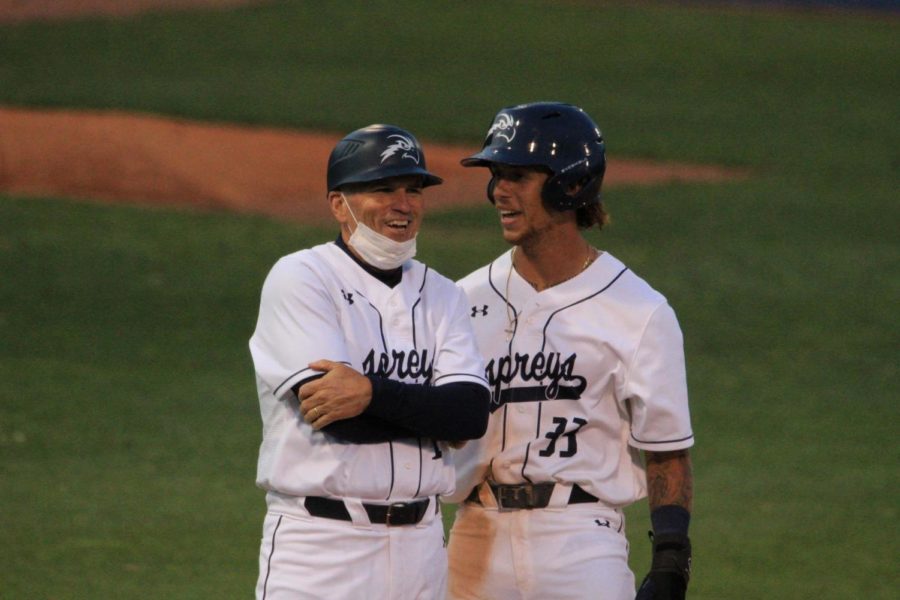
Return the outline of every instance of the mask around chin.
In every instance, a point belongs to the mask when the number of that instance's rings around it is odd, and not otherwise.
[[[375,231],[366,225],[359,222],[350,208],[350,205],[343,193],[341,194],[356,225],[348,241],[349,245],[357,252],[364,261],[376,268],[383,270],[390,270],[398,268],[405,262],[416,255],[416,237],[404,242],[397,242]]]

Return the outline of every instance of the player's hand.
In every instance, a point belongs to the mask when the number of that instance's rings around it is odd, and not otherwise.
[[[311,424],[314,429],[319,430],[333,422],[354,417],[362,413],[371,401],[372,387],[368,378],[352,368],[340,363],[326,360],[321,360],[308,364],[311,369],[326,373],[322,377],[301,386],[298,391],[301,413],[305,421]]]
[[[650,572],[644,579],[637,593],[635,600],[684,600],[691,569],[691,547],[689,538],[683,535],[675,534],[653,536],[653,560]]]

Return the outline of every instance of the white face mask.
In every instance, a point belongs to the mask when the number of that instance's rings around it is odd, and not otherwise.
[[[349,245],[368,263],[376,268],[383,270],[391,270],[400,266],[406,261],[414,257],[416,253],[416,237],[404,242],[397,242],[377,232],[357,220],[346,197],[340,193],[356,225],[349,239]]]

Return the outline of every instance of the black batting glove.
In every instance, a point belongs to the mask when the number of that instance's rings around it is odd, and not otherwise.
[[[688,536],[681,533],[667,533],[654,536],[651,531],[649,535],[653,545],[652,563],[650,571],[646,576],[639,587],[635,600],[684,600],[687,586],[691,571],[691,545]]]

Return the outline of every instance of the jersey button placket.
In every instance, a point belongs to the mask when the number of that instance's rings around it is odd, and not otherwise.
[[[533,360],[535,353],[539,351],[542,339],[542,330],[540,326],[534,325],[540,322],[539,314],[540,310],[540,303],[535,299],[526,304],[523,310],[524,323],[526,326],[523,331],[523,341],[526,346],[524,350]],[[527,414],[536,407],[534,403],[520,403],[516,405],[516,411],[521,414]],[[543,382],[536,381],[532,381],[527,385],[541,385]]]
[[[525,310],[526,324],[532,325],[538,321],[538,317],[540,310],[540,304],[536,300],[528,304]],[[536,334],[540,332],[530,330],[531,333]]]

